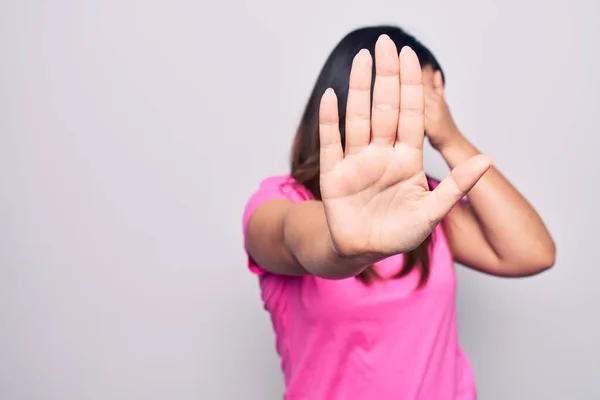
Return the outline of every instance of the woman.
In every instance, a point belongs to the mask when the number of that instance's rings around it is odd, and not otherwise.
[[[453,261],[492,275],[520,277],[536,274],[554,265],[555,250],[553,241],[542,221],[525,199],[457,129],[445,104],[442,70],[430,51],[400,28],[383,26],[360,29],[348,34],[332,52],[321,72],[304,113],[293,146],[291,174],[266,178],[247,204],[243,221],[250,270],[259,276],[264,304],[272,319],[285,378],[285,399],[331,400],[342,399],[391,399],[472,400],[477,396],[470,364],[458,344],[455,302],[455,276]],[[425,135],[451,168],[451,174],[439,184],[424,174],[422,148]]]

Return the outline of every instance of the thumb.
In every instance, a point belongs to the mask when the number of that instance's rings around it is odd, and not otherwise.
[[[440,222],[451,210],[458,201],[469,192],[472,188],[479,180],[492,166],[493,162],[491,158],[483,154],[479,154],[471,158],[454,168],[451,172],[426,198],[423,206],[428,219],[432,226]]]

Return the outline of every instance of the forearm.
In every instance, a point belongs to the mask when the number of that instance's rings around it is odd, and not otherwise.
[[[318,201],[306,201],[292,205],[288,210],[284,219],[283,227],[284,241],[289,251],[298,263],[311,274],[325,278],[334,279],[341,279],[357,275],[366,267],[381,258],[373,255],[366,255],[354,257],[344,257],[335,250],[327,224],[325,213],[322,203]]]
[[[519,191],[493,166],[479,181],[468,194],[469,202],[479,221],[482,231],[490,245],[500,260],[517,263],[534,260],[544,264],[552,264],[554,255],[554,243],[541,218]],[[462,134],[457,134],[454,139],[439,151],[451,169],[469,158],[480,153]]]

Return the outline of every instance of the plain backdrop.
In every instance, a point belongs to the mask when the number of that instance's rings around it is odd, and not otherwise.
[[[433,50],[447,73],[447,97],[458,126],[483,151],[493,156],[498,166],[541,212],[559,247],[555,269],[534,278],[515,280],[493,278],[458,267],[460,338],[472,362],[482,400],[592,400],[600,398],[600,270],[596,232],[600,221],[596,185],[600,171],[598,117],[600,82],[600,2],[592,0],[353,1],[134,1],[4,0],[0,2],[0,398],[6,400],[104,400],[281,399],[283,383],[268,314],[262,309],[256,277],[247,272],[242,246],[241,215],[246,200],[264,176],[286,172],[291,139],[318,72],[330,50],[352,28],[377,23],[394,23],[406,28]],[[448,171],[436,152],[427,147],[426,171],[442,178]]]

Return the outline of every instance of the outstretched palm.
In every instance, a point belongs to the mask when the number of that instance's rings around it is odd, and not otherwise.
[[[424,99],[420,65],[415,53],[408,47],[403,48],[399,57],[395,46],[389,37],[382,35],[377,42],[375,51],[376,69],[372,109],[370,96],[372,67],[372,57],[366,49],[356,54],[351,71],[346,117],[346,133],[345,154],[342,149],[339,128],[337,99],[333,90],[328,89],[322,97],[320,111],[320,142],[321,194],[333,243],[343,255],[356,255],[366,253],[389,255],[408,251],[419,245],[459,199],[466,194],[491,165],[491,160],[485,156],[476,156],[456,168],[433,192],[429,191],[426,176],[423,170],[424,111]]]

